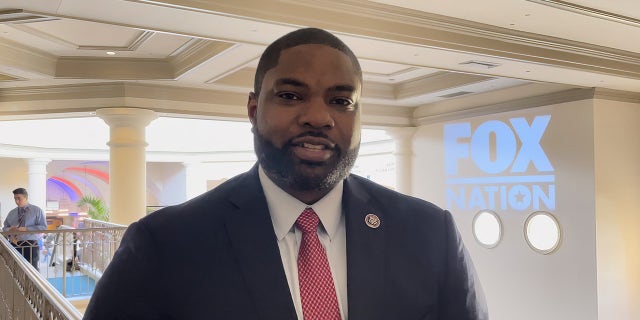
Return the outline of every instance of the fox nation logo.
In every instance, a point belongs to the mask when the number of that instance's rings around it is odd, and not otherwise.
[[[530,123],[525,117],[510,118],[507,122],[495,120],[487,121],[473,128],[470,123],[457,123],[445,125],[444,130],[446,185],[447,208],[470,209],[513,210],[521,211],[528,210],[540,210],[553,211],[555,207],[555,182],[554,169],[540,143],[551,118],[549,114],[534,117]]]

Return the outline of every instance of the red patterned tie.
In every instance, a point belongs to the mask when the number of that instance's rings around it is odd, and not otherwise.
[[[307,208],[302,213],[297,220],[295,224],[302,232],[302,239],[299,251],[298,262],[298,273],[302,305],[304,320],[340,320],[341,317],[332,275],[325,251],[319,240],[317,233],[317,227],[319,223],[319,219],[316,213],[311,208]]]

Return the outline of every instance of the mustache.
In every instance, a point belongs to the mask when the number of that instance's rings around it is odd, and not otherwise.
[[[301,133],[287,140],[287,145],[294,145],[293,141],[300,138],[307,137],[314,137],[326,139],[332,143],[335,143],[327,134],[321,131],[308,131]]]
[[[284,144],[291,146],[296,145],[292,142],[296,139],[304,137],[313,137],[322,138],[327,140],[335,144],[335,142],[331,139],[330,139],[328,135],[322,131],[318,130],[312,130],[314,131],[309,131],[303,132],[287,140],[288,141]],[[254,135],[259,134],[262,138],[262,134],[259,131],[257,125],[256,127],[255,125],[251,127],[251,131]]]

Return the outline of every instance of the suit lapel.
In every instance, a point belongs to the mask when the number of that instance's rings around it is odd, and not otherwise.
[[[372,203],[374,199],[370,199],[368,195],[360,188],[357,182],[348,177],[345,181],[345,187],[343,195],[343,209],[345,213],[347,240],[347,255],[348,311],[350,320],[370,320],[383,318],[384,301],[383,297],[384,293],[384,259],[385,251],[384,230],[385,226],[383,213],[378,211]],[[380,218],[382,224],[377,228],[369,227],[365,222],[365,217],[369,214],[374,214]]]
[[[229,199],[238,207],[238,211],[229,215],[227,222],[227,228],[232,247],[238,261],[245,280],[256,305],[260,319],[275,319],[280,320],[297,319],[286,277],[282,264],[276,238],[263,191],[259,182],[256,167],[253,168],[238,185],[238,192]]]

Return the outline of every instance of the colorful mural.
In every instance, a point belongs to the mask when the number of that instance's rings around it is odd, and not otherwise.
[[[64,168],[59,174],[52,176],[47,180],[47,184],[60,189],[68,198],[71,202],[76,202],[85,195],[85,193],[101,198],[102,196],[100,189],[96,184],[96,180],[91,178],[98,178],[97,182],[109,183],[109,173],[99,169],[87,167],[80,167],[74,166]],[[48,190],[51,186],[47,186]]]

